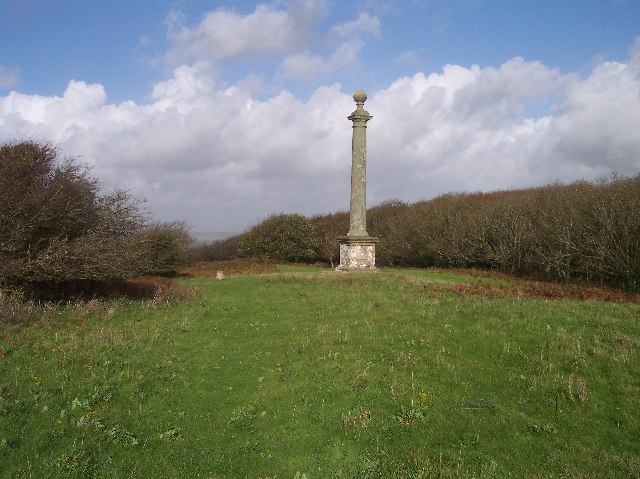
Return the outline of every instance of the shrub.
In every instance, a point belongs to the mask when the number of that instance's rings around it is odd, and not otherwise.
[[[252,228],[239,239],[238,246],[238,252],[239,256],[259,257],[292,261],[304,261],[315,259],[318,242],[311,222],[303,216],[298,214],[282,214],[271,216]]]
[[[171,223],[157,223],[146,226],[141,232],[134,236],[133,246],[142,252],[142,268],[145,274],[168,275],[174,275],[178,266],[185,263],[188,259],[189,252],[193,241],[184,222],[173,222]]]
[[[412,215],[407,214],[409,208],[408,204],[399,200],[388,200],[370,209],[367,213],[367,229],[369,234],[379,238],[379,243],[376,249],[376,263],[381,266],[404,265],[412,265],[416,263],[412,250],[412,243],[417,225]]]
[[[330,263],[332,268],[334,267],[334,262],[339,261],[339,244],[337,240],[338,236],[342,236],[346,235],[349,229],[349,212],[339,212],[328,215],[312,217],[310,221],[312,223],[316,238],[317,250],[317,258]]]
[[[60,159],[56,148],[46,143],[23,142],[0,145],[0,283],[13,286],[37,282],[89,280],[110,281],[173,267],[181,257],[186,231],[177,225],[148,225],[146,216],[139,207],[139,201],[122,191],[100,196],[98,182],[89,176],[87,168],[72,158]]]

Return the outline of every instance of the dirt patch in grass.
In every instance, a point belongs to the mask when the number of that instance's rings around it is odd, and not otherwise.
[[[456,284],[436,282],[424,286],[424,291],[431,295],[437,296],[447,292],[453,292],[460,295],[479,295],[487,297],[505,297],[518,298],[522,297],[543,298],[558,300],[588,300],[618,303],[629,303],[640,304],[640,294],[628,293],[622,290],[603,287],[589,287],[576,285],[545,282],[516,280],[509,278],[515,283],[511,286],[483,282],[470,284]],[[472,276],[484,276],[476,271]],[[505,275],[500,275],[500,279],[510,279]]]
[[[200,261],[182,268],[180,272],[184,275],[189,276],[216,276],[218,271],[223,271],[226,276],[245,274],[257,274],[278,272],[276,266],[273,262],[267,260],[245,259],[231,259],[233,260],[210,261]]]
[[[195,286],[187,286],[170,279],[161,277],[145,277],[128,280],[126,283],[126,295],[137,297],[142,299],[149,298],[157,302],[164,302],[174,300],[188,300],[198,296],[199,292]]]

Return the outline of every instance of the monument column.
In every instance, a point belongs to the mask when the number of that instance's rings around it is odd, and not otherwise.
[[[363,107],[367,97],[366,93],[362,90],[357,90],[353,96],[357,106],[356,110],[347,118],[353,122],[352,143],[352,160],[351,183],[350,212],[350,228],[347,236],[368,236],[366,229],[366,124],[372,117]]]
[[[347,118],[353,122],[352,145],[351,193],[350,200],[350,227],[346,236],[337,237],[340,244],[340,265],[337,270],[370,270],[375,269],[375,245],[379,239],[369,236],[366,230],[366,133],[367,123],[372,117],[363,107],[368,95],[362,90],[357,90],[353,96],[356,103],[356,110]]]

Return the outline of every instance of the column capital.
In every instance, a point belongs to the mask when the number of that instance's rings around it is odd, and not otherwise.
[[[351,115],[347,117],[347,119],[353,121],[355,126],[356,122],[361,123],[366,126],[366,122],[373,118],[373,116],[369,114],[366,110],[362,109],[356,109]]]
[[[355,122],[364,122],[366,127],[366,122],[373,117],[364,109],[363,105],[367,99],[367,93],[363,90],[356,90],[353,95],[353,98],[356,103],[357,107],[348,118],[349,120],[353,121],[355,127]]]

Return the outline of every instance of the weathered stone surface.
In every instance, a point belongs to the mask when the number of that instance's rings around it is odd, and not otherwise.
[[[338,238],[340,245],[340,265],[336,268],[338,271],[361,270],[375,270],[375,246],[379,239],[371,236],[361,237],[344,236]]]
[[[366,123],[373,117],[362,107],[367,98],[366,92],[358,90],[354,93],[353,97],[356,102],[357,109],[347,118],[353,122],[352,151],[351,191],[350,204],[350,228],[347,236],[367,236],[366,225]]]

